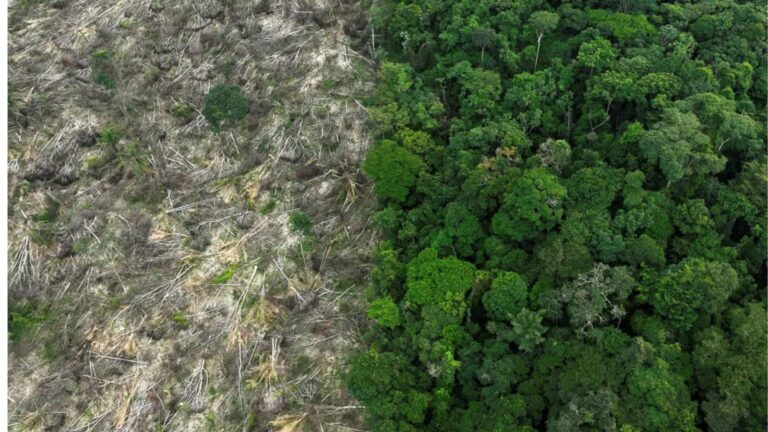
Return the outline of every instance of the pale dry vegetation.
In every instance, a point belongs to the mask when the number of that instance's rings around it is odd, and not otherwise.
[[[364,322],[363,295],[375,235],[370,218],[374,200],[359,167],[368,147],[366,114],[358,97],[367,91],[372,71],[362,41],[366,20],[361,4],[277,0],[247,1],[19,1],[11,6],[9,69],[13,101],[10,113],[10,288],[12,308],[33,304],[47,311],[10,346],[10,430],[131,431],[360,430],[361,407],[346,394],[339,380],[345,353],[355,348]],[[249,114],[240,126],[212,133],[201,111],[207,90],[220,83],[238,84],[250,101]],[[311,233],[302,234],[291,227],[290,214],[305,213],[312,222]]]

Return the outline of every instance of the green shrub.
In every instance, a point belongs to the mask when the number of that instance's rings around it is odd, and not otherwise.
[[[186,315],[183,311],[177,311],[173,313],[171,318],[173,322],[181,328],[184,329],[188,328],[190,325],[190,323]]]
[[[278,202],[274,199],[270,199],[269,201],[262,206],[259,210],[259,211],[262,215],[266,215],[272,212],[275,208]]]
[[[194,108],[187,104],[176,104],[170,109],[170,113],[175,117],[185,122],[189,122],[193,118],[194,114]]]
[[[34,242],[42,246],[50,246],[53,242],[56,230],[56,220],[59,214],[60,202],[57,198],[50,194],[46,196],[46,207],[44,211],[38,214],[32,215],[33,224],[30,230],[30,236]]]
[[[92,80],[97,84],[111,90],[115,88],[116,84],[112,76],[112,72],[111,57],[108,51],[104,49],[100,49],[92,53],[91,57],[92,63]]]
[[[292,231],[308,236],[312,234],[312,224],[311,220],[308,215],[302,212],[298,211],[291,214],[290,217],[290,222]]]
[[[223,284],[229,281],[234,275],[239,267],[237,263],[235,263],[230,265],[221,273],[212,279],[211,282],[214,284]]]
[[[49,308],[39,304],[31,302],[19,306],[13,305],[9,305],[8,331],[8,336],[9,340],[14,342],[18,341],[27,333],[32,330],[39,328],[39,326],[51,320],[52,316]]]
[[[232,126],[244,118],[248,111],[248,100],[242,93],[240,87],[235,85],[225,85],[221,84],[212,88],[209,93],[205,96],[203,114],[213,130],[218,131],[224,126]]]
[[[102,130],[99,137],[101,141],[113,147],[118,143],[121,137],[121,134],[118,128],[114,126],[109,126]]]

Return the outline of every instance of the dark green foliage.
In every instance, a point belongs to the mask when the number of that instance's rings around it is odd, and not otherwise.
[[[443,0],[381,1],[372,10],[380,66],[378,87],[369,102],[376,141],[365,166],[382,204],[375,218],[385,238],[372,277],[374,300],[369,311],[373,349],[356,356],[350,364],[350,391],[369,407],[369,428],[375,431],[710,431],[760,430],[766,422],[766,189],[766,133],[765,16],[755,2],[551,1],[520,2]]]
[[[240,120],[244,119],[249,109],[248,99],[243,95],[240,86],[220,84],[211,89],[204,99],[203,114],[213,130],[218,131],[223,127],[235,126]]]
[[[714,261],[707,261],[696,258],[687,258],[681,262],[670,267],[665,274],[661,276],[654,289],[653,304],[656,311],[662,316],[668,319],[674,328],[687,331],[699,317],[706,317],[710,314],[718,312],[725,306],[728,299],[738,288],[739,284],[738,275],[728,264]]]
[[[483,304],[490,318],[497,321],[512,320],[519,313],[526,304],[527,296],[527,285],[525,279],[517,273],[510,272],[506,272],[499,275],[493,282],[489,291],[484,294],[483,299]]]
[[[116,86],[113,76],[114,72],[111,62],[111,56],[107,50],[101,49],[92,53],[91,57],[92,63],[91,70],[92,68],[92,78],[95,83],[104,87],[110,90],[114,89]]]
[[[310,218],[307,214],[300,211],[297,211],[290,214],[289,220],[291,227],[292,231],[309,237],[312,233],[312,222]]]
[[[8,327],[8,337],[10,341],[15,342],[20,341],[24,336],[37,329],[41,325],[47,322],[52,318],[50,309],[43,305],[31,302],[27,302],[20,305],[9,304]]]
[[[121,137],[121,133],[115,126],[110,126],[101,131],[99,135],[99,140],[112,148],[115,148]]]
[[[559,222],[563,214],[563,202],[566,196],[566,189],[559,184],[556,177],[542,169],[534,169],[529,171],[520,178],[512,180],[510,187],[510,192],[503,197],[503,203],[499,211],[493,218],[492,224],[494,232],[516,241],[520,241],[534,237],[541,233],[554,228]]]
[[[60,202],[54,195],[48,194],[45,197],[45,207],[42,212],[31,216],[33,223],[30,229],[30,238],[36,243],[42,246],[48,246],[52,245],[56,232],[56,222],[59,215]]]

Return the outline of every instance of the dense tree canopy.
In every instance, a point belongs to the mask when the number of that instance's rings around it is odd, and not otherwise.
[[[766,13],[757,3],[729,0],[665,3],[654,0],[620,1],[383,0],[373,8],[380,73],[377,91],[369,103],[378,141],[369,154],[365,169],[374,182],[382,207],[376,218],[385,237],[372,278],[370,349],[352,358],[348,378],[350,392],[368,406],[369,426],[376,431],[758,431],[766,424],[766,99]]]

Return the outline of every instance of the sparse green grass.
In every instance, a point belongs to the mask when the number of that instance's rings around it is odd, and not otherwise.
[[[191,105],[183,103],[179,103],[172,106],[170,112],[173,116],[185,122],[191,121],[195,113],[194,109]]]
[[[46,196],[46,207],[44,211],[31,217],[34,223],[30,231],[30,236],[34,242],[42,246],[50,246],[53,242],[55,234],[55,223],[59,213],[60,203],[58,199],[51,195]]]
[[[112,296],[107,299],[107,308],[110,310],[116,310],[121,306],[122,302],[122,298],[120,296],[114,295],[116,296]]]
[[[224,271],[216,276],[212,280],[211,278],[211,283],[216,284],[223,284],[228,282],[235,274],[238,268],[239,267],[237,263],[233,263],[227,267]]]
[[[172,314],[171,319],[177,326],[183,329],[189,328],[190,324],[190,323],[186,315],[183,311],[177,311]]]
[[[78,253],[76,254],[81,254],[87,251],[90,243],[89,239],[86,237],[81,237],[73,246],[73,252]]]
[[[220,67],[221,71],[225,78],[229,78],[236,64],[236,62],[235,58],[230,56],[223,61]]]
[[[118,156],[120,160],[126,167],[130,168],[134,175],[139,178],[147,176],[151,170],[149,160],[149,152],[145,149],[139,147],[140,143],[136,139],[125,146],[120,148],[118,152]]]
[[[47,247],[52,245],[55,235],[55,230],[53,224],[44,223],[46,224],[39,224],[31,229],[29,232],[30,238],[38,245]]]
[[[54,222],[58,215],[57,211],[57,207],[53,208],[49,207],[43,212],[39,214],[33,216],[33,221],[38,222]]]
[[[52,342],[46,342],[41,348],[38,352],[38,355],[44,360],[48,362],[54,361],[58,358],[59,354],[56,349]]]
[[[272,198],[259,209],[260,214],[265,215],[266,215],[272,212],[275,208],[277,204],[277,201],[273,198]]]
[[[319,84],[320,89],[325,90],[330,90],[337,86],[339,82],[335,79],[323,79]]]
[[[52,313],[49,307],[32,302],[29,302],[19,306],[9,305],[8,332],[8,337],[10,341],[16,342],[22,339],[25,334],[37,329],[42,325],[52,319]]]
[[[215,421],[215,416],[211,413],[205,415],[205,418],[208,430],[214,430],[216,422]]]

